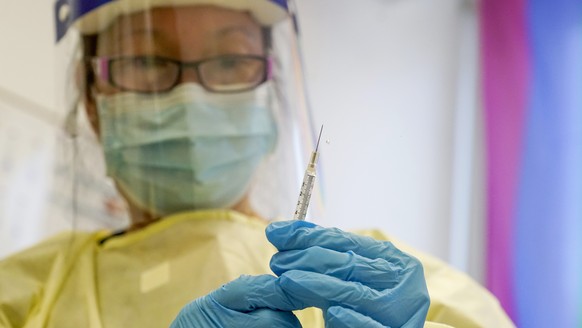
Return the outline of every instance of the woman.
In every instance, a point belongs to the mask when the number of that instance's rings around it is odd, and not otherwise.
[[[253,0],[145,0],[57,2],[57,38],[80,43],[74,64],[79,103],[103,150],[107,173],[127,203],[132,223],[123,233],[102,232],[63,234],[3,261],[0,265],[0,325],[11,327],[186,327],[301,327],[347,327],[418,327],[445,324],[464,326],[512,326],[493,298],[468,278],[427,256],[414,257],[395,248],[380,232],[364,232],[368,237],[301,221],[267,222],[275,216],[289,216],[296,192],[295,150],[302,137],[300,125],[303,105],[299,85],[293,21],[285,1]]]

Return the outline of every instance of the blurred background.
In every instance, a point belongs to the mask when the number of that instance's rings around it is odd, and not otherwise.
[[[500,0],[479,1],[469,0],[296,0],[307,84],[314,126],[325,125],[324,138],[331,141],[321,147],[321,183],[326,211],[313,221],[346,229],[379,228],[391,236],[453,265],[492,290],[519,327],[574,327],[580,324],[581,267],[582,201],[582,103],[582,15],[582,1]],[[54,43],[53,4],[51,0],[0,0],[0,258],[29,246],[57,232],[73,228],[63,208],[71,205],[64,192],[54,187],[55,182],[68,176],[57,144],[62,142],[62,109],[57,106],[59,71]],[[125,218],[117,212],[112,189],[86,178],[85,184],[95,183],[95,193],[86,199],[78,210],[96,218],[94,228],[122,226]]]

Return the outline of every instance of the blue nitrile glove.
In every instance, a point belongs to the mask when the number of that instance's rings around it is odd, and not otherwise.
[[[300,328],[301,324],[291,311],[297,309],[288,302],[285,293],[278,287],[278,278],[268,275],[242,276],[210,293],[191,302],[182,309],[170,327],[175,328],[187,328],[202,327],[206,328],[223,327],[241,327],[248,328],[252,327],[265,328],[279,327],[288,328]]]
[[[389,242],[378,241],[372,238],[355,235],[335,228],[324,228],[305,221],[272,222],[266,229],[267,239],[280,251],[271,258],[271,268],[275,274],[280,275],[279,284],[294,305],[301,308],[314,306],[323,310],[327,327],[423,327],[430,303],[422,266],[418,260],[400,251]]]

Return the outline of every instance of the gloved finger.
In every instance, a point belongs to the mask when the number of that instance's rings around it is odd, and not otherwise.
[[[327,275],[311,272],[292,270],[286,272],[279,277],[279,284],[293,304],[300,304],[303,308],[312,306],[324,309],[338,305],[354,310],[375,320],[384,325],[399,327],[409,322],[422,323],[427,312],[430,301],[423,279],[418,282],[418,275],[422,275],[422,271],[404,275],[401,282],[395,288],[382,291],[375,290],[356,282],[345,281]]]
[[[302,326],[297,317],[292,312],[272,310],[270,309],[260,309],[244,314],[244,320],[242,317],[236,327],[247,328],[251,327],[264,328],[280,327],[287,328],[301,328]],[[227,326],[232,328],[232,325]]]
[[[341,305],[353,309],[366,315],[368,314],[358,310],[368,308],[386,305],[378,302],[382,297],[382,293],[356,282],[347,282],[334,277],[317,273],[294,270],[286,272],[279,277],[279,285],[290,300],[291,303],[300,305],[304,308],[309,307],[317,307],[321,309],[326,309],[332,306]]]
[[[271,258],[270,265],[273,272],[279,276],[288,271],[295,270],[314,272],[335,277],[342,280],[359,282],[371,288],[378,290],[382,290],[393,287],[398,284],[401,277],[402,268],[382,259],[371,259],[358,255],[351,251],[345,252],[340,252],[316,246],[305,249],[285,251],[277,253]]]
[[[364,327],[369,328],[384,328],[388,327],[381,324],[369,317],[361,314],[353,310],[339,306],[334,306],[329,308],[326,312],[325,317],[325,328],[360,328]]]
[[[296,304],[291,301],[280,287],[276,277],[269,275],[262,275],[256,276],[242,275],[237,279],[226,284],[210,293],[209,296],[224,307],[237,311],[248,312],[262,308],[285,311],[291,311],[303,309],[302,304]]]
[[[239,312],[225,307],[214,300],[208,296],[197,299],[184,307],[169,328],[219,327],[237,327],[246,328],[250,327],[269,328],[273,327],[296,328],[301,328],[301,324],[295,315],[291,312],[280,311],[268,309],[259,309],[249,312]]]
[[[266,235],[268,240],[280,251],[304,249],[315,246],[317,246],[342,252],[352,251],[361,256],[372,259],[380,258],[403,267],[407,265],[410,256],[404,253],[399,250],[389,242],[379,241],[367,236],[361,236],[351,233],[345,232],[336,228],[324,228],[309,222],[296,221],[281,221],[271,223],[266,229]]]

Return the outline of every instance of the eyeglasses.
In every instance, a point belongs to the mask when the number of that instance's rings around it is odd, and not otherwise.
[[[96,75],[103,80],[122,90],[143,93],[156,93],[167,92],[179,84],[183,78],[183,74],[186,69],[193,69],[196,73],[197,82],[201,84],[204,88],[212,92],[223,93],[232,93],[250,90],[265,82],[269,78],[270,72],[269,60],[263,56],[245,55],[224,55],[193,62],[183,62],[173,59],[155,56],[96,57],[91,59],[91,64]]]

